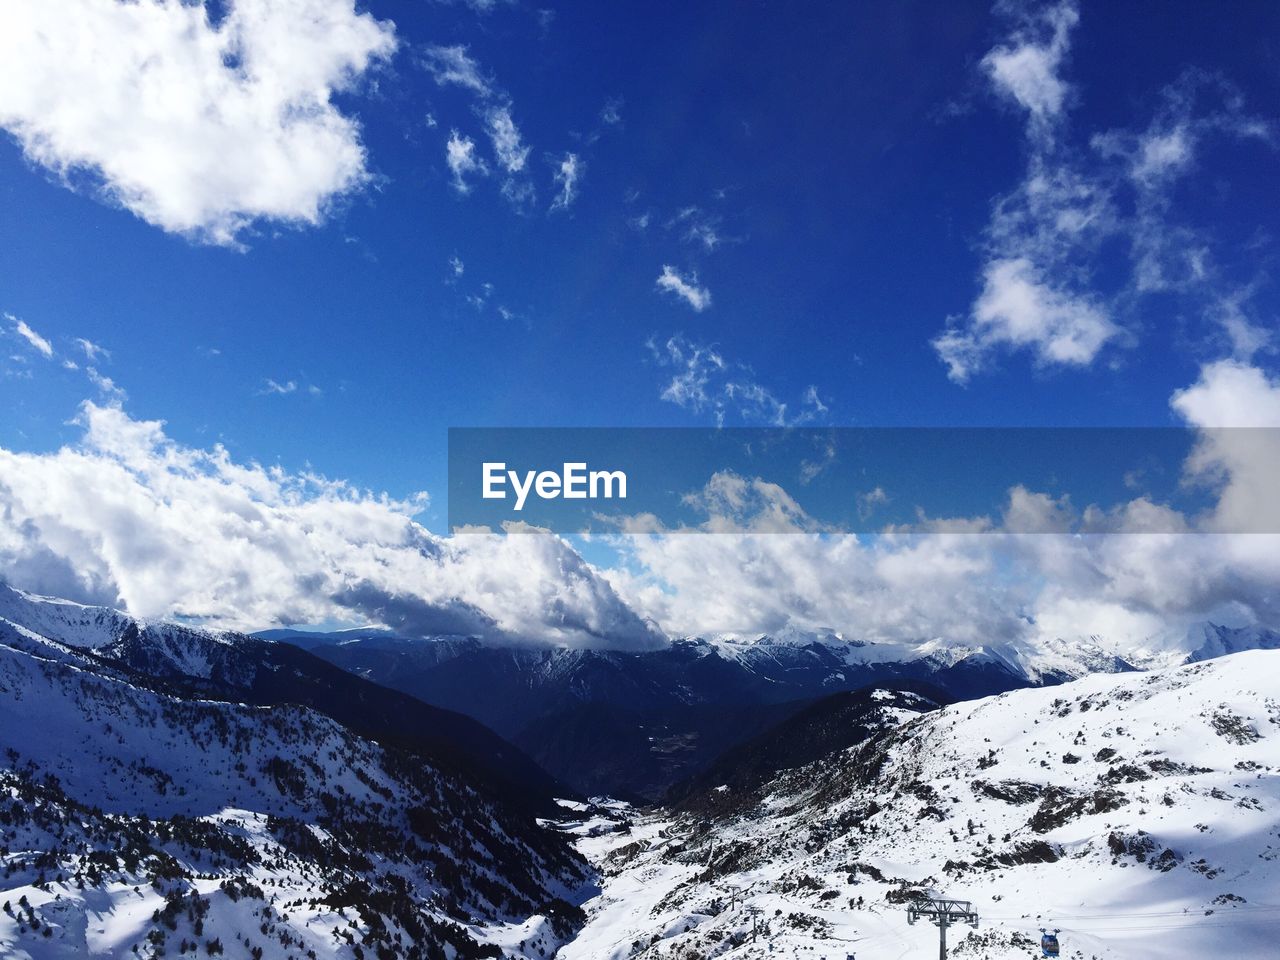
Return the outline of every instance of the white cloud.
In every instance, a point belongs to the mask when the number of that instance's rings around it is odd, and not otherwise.
[[[466,181],[469,176],[485,176],[488,172],[487,167],[481,159],[476,156],[474,141],[453,129],[446,144],[446,162],[451,172],[453,188],[460,194],[465,195],[471,191],[471,185]]]
[[[670,265],[663,265],[661,273],[656,282],[660,290],[674,294],[683,300],[696,312],[700,312],[711,306],[711,293],[706,287],[698,286],[697,273],[682,274]]]
[[[433,0],[433,2],[445,5],[463,5],[479,14],[488,14],[500,6],[513,6],[517,0]]]
[[[456,254],[449,258],[448,264],[454,277],[461,277],[465,271],[465,264]]]
[[[713,252],[728,239],[721,231],[720,218],[707,212],[697,206],[690,206],[682,209],[666,224],[667,229],[678,228],[682,230],[682,238],[687,242],[699,245],[708,252]]]
[[[1188,423],[1200,428],[1280,428],[1280,383],[1272,379],[1259,367],[1235,360],[1221,360],[1202,367],[1197,383],[1174,393],[1170,404]]]
[[[47,358],[52,358],[54,352],[50,341],[35,331],[24,321],[6,312],[5,317],[12,324],[14,333],[23,340],[32,348]]]
[[[1267,621],[1280,575],[1277,535],[1178,534],[1180,517],[1139,497],[1107,519],[1112,535],[1061,533],[1082,520],[1067,498],[1015,486],[1000,516],[932,521],[932,531],[860,537],[827,533],[783,487],[757,478],[720,473],[684,501],[702,517],[694,528],[715,536],[667,535],[650,518],[615,540],[626,563],[602,575],[557,536],[471,534],[435,537],[415,522],[426,495],[395,499],[309,474],[236,461],[222,446],[204,450],[176,443],[158,421],[134,420],[117,405],[83,404],[78,421],[85,431],[79,442],[52,453],[0,453],[0,576],[28,589],[123,605],[137,615],[205,618],[238,628],[340,620],[384,623],[415,634],[475,633],[493,641],[641,647],[661,642],[646,617],[673,635],[831,629],[857,639],[1014,645],[1042,638],[1099,635],[1122,653],[1177,642],[1197,620]],[[1280,383],[1260,370],[1226,362],[1207,366],[1196,384],[1174,396],[1174,408],[1196,427],[1234,422],[1280,425]],[[1205,426],[1210,445],[1188,464],[1192,472],[1213,469],[1223,488],[1209,531],[1235,511],[1267,502],[1280,461],[1275,449],[1219,443]],[[701,354],[711,379],[686,391],[712,400],[716,372],[733,364]],[[888,498],[874,489],[862,497],[869,509]]]
[[[384,623],[412,634],[465,633],[508,642],[651,646],[662,641],[564,541],[549,535],[435,537],[413,519],[426,505],[425,494],[396,500],[310,474],[239,462],[220,446],[205,450],[184,446],[167,437],[162,422],[134,420],[118,407],[84,403],[79,420],[85,431],[80,442],[49,454],[0,453],[0,577],[28,589],[122,605],[135,615],[196,617],[243,629],[279,623],[314,623],[332,619]]]
[[[457,85],[482,97],[489,97],[494,93],[493,82],[483,74],[479,65],[468,53],[466,47],[461,45],[446,46],[432,45],[425,48],[420,61],[440,86]]]
[[[28,159],[71,184],[87,173],[106,198],[164,230],[209,243],[236,245],[241,232],[257,220],[314,225],[320,223],[332,201],[367,182],[366,159],[356,122],[333,106],[332,93],[352,87],[374,62],[389,58],[397,45],[392,24],[355,11],[352,0],[233,0],[219,24],[211,24],[205,5],[176,2],[109,3],[81,0],[52,4],[38,0],[12,0],[0,6],[0,123],[15,136]]]
[[[485,121],[499,164],[510,174],[520,173],[526,165],[530,148],[523,144],[520,132],[514,122],[509,104],[492,107],[485,111]]]
[[[90,363],[95,363],[102,359],[110,360],[112,354],[102,346],[84,338],[75,338],[74,341],[81,349]]]
[[[795,426],[819,421],[829,412],[814,386],[808,386],[795,413],[768,388],[757,381],[751,367],[727,360],[714,346],[696,343],[677,333],[660,344],[652,338],[646,343],[652,358],[659,366],[675,371],[660,392],[661,399],[696,413],[710,413],[719,427],[731,419],[752,425]]]
[[[865,521],[873,515],[877,507],[881,506],[889,502],[891,498],[882,486],[877,486],[872,489],[858,495],[856,499],[859,519]]]
[[[1176,221],[1172,189],[1177,179],[1194,169],[1198,146],[1213,134],[1273,142],[1272,126],[1245,114],[1241,96],[1226,81],[1191,69],[1160,92],[1160,104],[1146,128],[1104,131],[1088,138],[1088,152],[1074,147],[1065,119],[1068,87],[1060,76],[1078,14],[1073,2],[1042,8],[1002,8],[1018,18],[1011,36],[982,61],[996,88],[1028,110],[1026,171],[1018,186],[995,202],[986,232],[981,290],[967,314],[952,319],[932,344],[954,382],[965,382],[1003,353],[1027,352],[1039,366],[1087,367],[1109,347],[1133,344],[1144,319],[1140,313],[1147,295],[1161,291],[1191,298],[1182,308],[1191,315],[1217,316],[1238,355],[1261,349],[1267,341],[1245,318],[1237,295],[1224,293],[1214,271],[1207,231]],[[1128,247],[1129,270],[1116,271],[1115,253]]]
[[[123,401],[126,396],[125,391],[116,384],[113,379],[100,373],[93,365],[86,367],[86,375],[90,381],[107,401],[115,403]]]
[[[287,395],[296,392],[298,388],[298,384],[293,380],[288,380],[281,383],[269,378],[264,381],[260,390],[258,391],[259,395]]]
[[[505,173],[499,188],[502,195],[514,208],[522,212],[534,203],[537,193],[526,171],[532,148],[526,144],[513,116],[512,100],[490,77],[486,76],[464,46],[429,46],[421,59],[422,65],[430,72],[438,84],[457,86],[471,93],[476,101],[474,111],[481,119],[492,147],[497,168]],[[447,150],[454,188],[465,195],[470,189],[464,178],[469,173],[486,174],[489,168],[476,153],[471,137],[461,135],[455,130],[451,135]],[[561,192],[552,209],[566,205],[563,174],[558,174],[555,179],[561,186]],[[581,163],[574,157],[569,163],[579,172]]]
[[[1029,113],[1032,124],[1041,130],[1062,112],[1069,88],[1058,74],[1069,48],[1070,32],[1080,18],[1074,1],[1065,0],[1042,10],[1022,14],[1022,22],[1008,41],[989,52],[981,62],[997,90],[1013,99]]]
[[[1015,486],[997,523],[985,518],[960,518],[938,523],[936,532],[888,533],[866,538],[825,532],[783,489],[755,478],[719,474],[701,491],[685,501],[704,515],[694,527],[671,533],[651,518],[637,520],[617,543],[628,563],[605,574],[630,605],[672,635],[775,633],[788,628],[891,643],[935,640],[1016,650],[1057,638],[1098,640],[1123,656],[1183,645],[1190,627],[1207,619],[1228,623],[1275,622],[1272,599],[1280,580],[1280,535],[1179,533],[1179,517],[1142,499],[1130,502],[1113,519],[1112,534],[1083,536],[1059,531],[1077,519],[1068,501]]]
[[[583,164],[575,153],[567,152],[559,162],[553,178],[560,188],[558,193],[551,205],[551,210],[566,209],[576,200],[578,182],[582,176]]]
[[[1134,162],[1132,173],[1135,179],[1148,183],[1184,169],[1190,161],[1192,154],[1192,147],[1185,127],[1179,126],[1170,131],[1152,134],[1142,140],[1139,153]]]
[[[1231,531],[1280,530],[1280,502],[1275,495],[1276,479],[1280,474],[1280,381],[1258,367],[1240,360],[1220,360],[1203,366],[1196,384],[1174,393],[1170,405],[1185,421],[1201,430],[1197,449],[1185,468],[1189,479],[1213,487],[1217,497],[1214,509],[1206,524],[1212,529]]]
[[[647,345],[659,365],[675,367],[676,371],[670,382],[663,388],[661,395],[662,399],[697,412],[708,408],[711,404],[711,397],[708,389],[712,379],[723,373],[727,367],[726,362],[717,350],[705,345],[691,343],[677,334],[660,346],[651,339]]]
[[[612,97],[607,99],[601,110],[600,117],[601,122],[607,125],[617,125],[622,122],[621,111],[625,101],[620,97]]]
[[[957,383],[965,383],[980,369],[988,356],[999,348],[1029,348],[1041,364],[1085,366],[1093,360],[1105,344],[1121,332],[1101,306],[1082,297],[1052,288],[1036,271],[1029,259],[991,261],[987,266],[982,290],[966,326],[950,329],[934,340],[933,345],[948,367],[948,376]]]

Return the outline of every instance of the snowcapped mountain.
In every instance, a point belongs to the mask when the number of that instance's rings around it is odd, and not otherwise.
[[[142,623],[120,614],[2,590],[0,596],[0,957],[220,955],[239,957],[545,957],[574,932],[593,873],[559,834],[537,823],[530,808],[471,774],[502,757],[466,764],[440,751],[438,735],[371,739],[303,700],[268,699],[267,692],[313,691],[333,679],[337,693],[370,700],[377,688],[287,646],[170,625]],[[416,718],[476,727],[474,722],[419,703]],[[405,696],[382,690],[382,702],[411,704]],[[273,689],[264,678],[280,674],[290,678]],[[535,781],[523,789],[536,798],[543,784]]]
[[[911,643],[857,640],[830,630],[806,631],[788,628],[771,635],[724,635],[677,639],[664,649],[639,651],[490,646],[469,638],[406,639],[380,631],[352,631],[298,636],[317,656],[358,675],[477,719],[510,739],[553,775],[583,793],[652,801],[728,749],[782,721],[814,698],[876,684],[925,681],[949,699],[967,699],[1029,686],[1051,685],[1098,673],[1111,674],[1172,665],[1233,650],[1275,647],[1280,636],[1260,627],[1233,629],[1204,625],[1179,644],[1125,654],[1100,637],[1051,638],[971,645],[934,638]],[[293,640],[288,632],[274,631],[270,635]]]
[[[141,620],[113,610],[31,595],[0,583],[0,622],[8,621],[77,651],[83,658],[103,667],[122,669],[150,678],[186,695],[263,705],[291,703],[312,707],[367,737],[407,748],[512,801],[528,805],[541,814],[555,808],[552,798],[567,791],[519,750],[467,715],[424,703],[351,674],[293,646],[229,632],[200,629],[166,622]]]
[[[1233,628],[1211,624],[1205,624],[1189,633],[1187,646],[1191,647],[1197,641],[1201,641],[1186,655],[1185,662],[1198,662],[1247,650],[1280,650],[1280,633],[1256,626]]]
[[[699,956],[733,958],[774,954],[888,960],[937,951],[937,931],[927,924],[907,925],[904,905],[928,894],[970,900],[980,916],[979,930],[952,929],[952,956],[998,960],[1038,956],[1039,927],[1060,928],[1063,956],[1109,960],[1127,958],[1273,957],[1280,914],[1280,651],[1253,650],[1176,668],[1089,677],[1051,688],[1024,689],[938,708],[926,697],[886,691],[793,719],[782,742],[802,743],[807,722],[820,727],[836,715],[863,728],[862,740],[813,762],[789,765],[776,732],[765,740],[763,770],[782,768],[774,775],[713,784],[705,777],[671,810],[644,816],[619,811],[581,831],[580,847],[607,872],[602,894],[587,904],[588,924],[559,957],[568,960]],[[725,775],[751,761],[749,751]]]

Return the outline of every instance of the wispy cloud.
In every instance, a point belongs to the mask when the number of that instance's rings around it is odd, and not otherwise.
[[[101,360],[110,360],[111,356],[110,352],[102,346],[84,338],[74,338],[73,342],[80,347],[88,361],[95,364]]]
[[[488,170],[483,160],[476,156],[476,148],[473,140],[453,130],[446,144],[446,162],[451,173],[451,184],[460,195],[467,195],[472,187],[467,178],[471,176],[487,176]]]
[[[621,111],[625,101],[620,97],[610,97],[606,101],[600,112],[600,121],[606,125],[615,126],[622,123],[622,119]]]
[[[1048,7],[1016,9],[1017,24],[1008,40],[988,53],[982,61],[982,67],[989,75],[996,90],[1016,101],[1028,113],[1033,131],[1037,136],[1047,135],[1050,125],[1063,111],[1070,87],[1059,74],[1069,49],[1071,32],[1080,19],[1074,0],[1064,0]]]
[[[522,142],[522,136],[512,117],[510,104],[493,106],[485,111],[484,116],[486,127],[499,163],[508,174],[517,174],[524,170],[531,149]]]
[[[444,46],[440,45],[430,45],[423,50],[420,61],[437,83],[442,86],[458,86],[486,98],[494,93],[493,81],[483,73],[477,61],[470,56],[466,47],[461,45]]]
[[[6,312],[5,317],[11,324],[13,332],[35,350],[46,358],[52,358],[54,353],[52,345],[49,340],[39,334],[24,321]]]
[[[288,395],[297,391],[298,385],[296,381],[292,380],[281,382],[269,378],[264,380],[262,386],[257,393],[260,395]]]
[[[696,271],[684,275],[671,265],[664,265],[656,283],[659,290],[673,294],[683,300],[696,312],[701,312],[711,306],[711,292],[705,287],[699,285]]]
[[[666,224],[668,230],[676,230],[684,241],[698,246],[710,254],[731,238],[724,235],[720,216],[708,212],[695,205],[682,208]]]
[[[1017,9],[1010,38],[982,60],[994,87],[1025,110],[1028,157],[1025,175],[1016,188],[995,202],[986,232],[980,291],[965,315],[953,317],[932,343],[951,380],[963,384],[987,368],[1003,353],[1026,352],[1037,366],[1085,368],[1111,347],[1134,343],[1134,312],[1144,296],[1156,292],[1195,293],[1201,300],[1196,312],[1206,314],[1230,295],[1213,288],[1208,237],[1174,219],[1170,194],[1174,182],[1193,168],[1197,144],[1212,133],[1271,140],[1271,128],[1244,113],[1239,97],[1221,80],[1192,71],[1167,87],[1155,119],[1146,129],[1109,131],[1092,136],[1083,150],[1073,145],[1067,120],[1070,86],[1059,74],[1068,60],[1071,32],[1079,20],[1076,3],[1066,0],[1046,8]],[[1130,272],[1119,277],[1107,255],[1118,243],[1130,250]],[[1252,335],[1233,321],[1234,334]]]
[[[467,7],[476,13],[484,15],[491,13],[499,7],[512,7],[516,5],[517,0],[431,0],[435,3],[446,6],[454,6],[459,5]]]
[[[113,379],[100,373],[94,366],[88,366],[86,370],[86,374],[91,382],[108,402],[119,403],[126,399],[126,392],[117,385]]]
[[[575,153],[567,152],[558,163],[553,179],[559,187],[559,191],[551,204],[550,210],[566,210],[575,201],[577,194],[577,185],[582,175],[584,165]]]
[[[651,360],[660,367],[672,371],[670,378],[663,386],[659,395],[662,399],[695,413],[710,413],[719,427],[731,421],[754,425],[793,426],[821,421],[829,411],[814,385],[807,387],[795,409],[779,399],[774,392],[760,383],[749,366],[726,359],[722,352],[712,345],[693,341],[678,333],[661,342],[652,337],[646,344]]]

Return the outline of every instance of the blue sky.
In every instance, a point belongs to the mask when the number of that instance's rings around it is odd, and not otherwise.
[[[1157,298],[1133,311],[1139,344],[1093,369],[1044,370],[1016,355],[962,388],[949,382],[929,340],[973,299],[991,201],[1019,180],[1026,150],[1017,113],[985,84],[978,63],[1006,26],[986,5],[816,5],[799,17],[789,4],[585,5],[557,8],[549,19],[523,7],[370,3],[369,12],[395,21],[400,50],[337,102],[360,122],[376,184],[350,195],[318,229],[259,224],[243,233],[244,250],[190,243],[61,185],[7,141],[0,153],[2,307],[50,338],[85,337],[112,350],[107,372],[127,391],[134,414],[165,419],[172,435],[197,443],[220,438],[239,456],[315,469],[383,490],[441,490],[444,431],[450,425],[664,425],[708,422],[702,414],[660,400],[661,377],[644,344],[679,333],[751,368],[757,380],[793,408],[813,384],[835,424],[1168,424],[1168,395],[1195,371],[1197,322]],[[1146,124],[1163,90],[1191,65],[1226,76],[1259,115],[1280,100],[1276,9],[1264,4],[1085,4],[1070,59],[1072,137]],[[1231,279],[1261,285],[1252,309],[1275,312],[1267,251],[1246,249],[1274,228],[1275,153],[1262,143],[1214,145],[1177,198],[1188,222],[1211,224]],[[487,181],[460,197],[450,186],[443,150],[451,129],[484,139],[469,92],[438,85],[414,54],[431,45],[461,45],[511,98],[538,201],[519,212]],[[64,442],[83,382],[43,370],[38,381],[2,380],[5,444],[38,449]],[[714,300],[700,313],[654,287],[666,263],[697,275]],[[547,213],[554,190],[550,158],[573,150],[585,167],[576,199],[567,210]],[[690,207],[725,240],[709,251],[676,217]],[[258,395],[267,380],[299,384],[293,395]],[[456,255],[465,269],[455,280],[447,261]],[[600,119],[611,102],[619,122]],[[646,231],[628,224],[648,214]]]
[[[520,2],[388,3],[291,0],[277,21],[215,3],[200,31],[243,29],[243,46],[222,64],[234,74],[267,38],[276,76],[321,94],[312,153],[278,156],[278,132],[235,117],[238,103],[257,103],[231,75],[226,100],[179,102],[185,127],[170,132],[129,105],[145,82],[130,62],[107,78],[41,56],[21,31],[42,22],[39,4],[17,3],[2,52],[19,66],[0,87],[0,311],[5,313],[0,448],[43,455],[81,438],[80,402],[118,403],[136,420],[164,420],[167,437],[194,450],[224,444],[236,461],[313,471],[400,498],[425,489],[434,500],[420,521],[442,534],[449,426],[965,425],[1172,425],[1187,421],[1170,400],[1228,357],[1269,384],[1274,371],[1277,115],[1280,92],[1280,8],[1264,3],[854,4],[713,3],[532,5]],[[189,215],[195,201],[229,205],[230,216]],[[101,112],[102,128],[66,112],[77,101]],[[447,163],[450,140],[473,166],[456,175]],[[491,136],[497,115],[512,122],[505,151]],[[288,18],[340,23],[311,35]],[[105,392],[85,378],[88,366],[124,393]],[[19,320],[49,345],[51,357],[17,330]],[[1038,208],[1029,187],[1039,176],[1050,197]],[[123,46],[172,41],[126,32]],[[77,337],[110,351],[89,357]]]

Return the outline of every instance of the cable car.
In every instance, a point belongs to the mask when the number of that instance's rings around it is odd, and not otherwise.
[[[1041,930],[1042,935],[1041,946],[1043,956],[1047,958],[1057,958],[1060,954],[1060,948],[1056,930],[1052,933],[1047,932],[1043,927]]]

